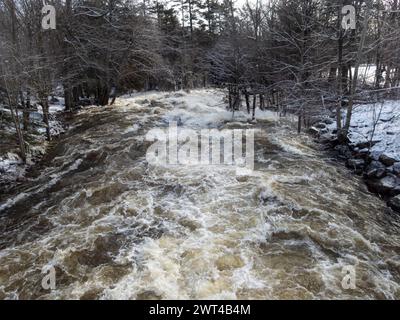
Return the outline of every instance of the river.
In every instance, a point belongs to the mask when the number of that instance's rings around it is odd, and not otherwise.
[[[0,298],[9,299],[400,299],[400,219],[376,196],[368,192],[362,180],[321,150],[308,135],[297,135],[293,123],[270,112],[258,112],[257,124],[248,124],[246,114],[239,112],[234,117],[224,109],[223,94],[216,90],[196,90],[191,93],[150,93],[118,99],[113,107],[91,107],[83,110],[71,121],[69,131],[56,141],[41,163],[29,173],[27,182],[2,191],[0,197]],[[166,127],[171,120],[177,121],[181,127],[196,129],[213,128],[256,128],[254,174],[241,176],[235,175],[235,168],[227,166],[148,166],[145,155],[150,143],[144,138],[149,129]],[[44,266],[54,266],[57,287],[51,291],[41,286]],[[345,267],[354,268],[355,288],[344,288],[342,283]]]

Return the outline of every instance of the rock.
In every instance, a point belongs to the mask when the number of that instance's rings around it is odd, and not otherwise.
[[[368,179],[367,184],[369,188],[372,192],[378,193],[384,196],[395,196],[399,194],[400,194],[400,178],[392,174],[387,174],[386,176],[380,179],[376,180],[369,180]]]
[[[371,151],[370,153],[370,157],[372,160],[379,161],[379,158],[381,154],[381,152],[377,151]]]
[[[339,143],[338,138],[335,136],[337,135],[329,134],[329,133],[321,136],[318,142],[322,144],[329,145],[329,148],[332,148],[338,145]]]
[[[375,145],[381,141],[382,140],[372,140],[374,141],[369,141],[359,142],[354,145],[360,149],[369,149],[373,147]]]
[[[386,174],[386,170],[384,169],[372,169],[368,171],[367,170],[366,176],[367,178],[372,179],[379,179],[383,178]]]
[[[388,167],[392,166],[393,165],[397,162],[396,160],[390,157],[385,154],[381,154],[379,158],[379,161]]]
[[[381,163],[381,162],[373,160],[368,166],[366,169],[366,178],[373,179],[380,179],[386,176],[386,172],[387,172],[386,166]]]
[[[362,159],[348,159],[346,163],[346,166],[354,170],[361,170],[363,169],[365,165],[365,161]]]
[[[346,145],[338,145],[333,149],[337,151],[340,157],[347,159],[352,157],[352,154],[349,147]]]
[[[330,143],[333,147],[339,145],[340,143],[340,142],[337,136],[335,136],[337,135],[333,133],[332,135],[332,139],[331,139]]]
[[[326,125],[330,125],[334,123],[334,121],[332,119],[328,118],[324,119],[323,121]]]
[[[397,162],[393,164],[392,168],[392,172],[397,175],[400,175],[400,162]]]
[[[368,162],[369,156],[369,154],[364,152],[361,151],[363,150],[358,150],[360,151],[354,151],[353,157],[356,159],[362,159],[366,162]]]
[[[317,123],[314,127],[319,129],[323,129],[326,128],[326,125],[323,123]]]
[[[318,129],[314,127],[310,127],[308,130],[309,133],[316,136],[317,135],[319,135],[319,131]]]
[[[381,169],[386,170],[386,166],[381,163],[381,162],[373,160],[369,165],[367,169],[367,171],[374,169]]]
[[[392,198],[388,201],[388,206],[394,210],[395,211],[400,213],[400,195],[398,195]]]
[[[360,142],[354,145],[360,149],[362,149],[369,148],[370,146],[370,142],[368,141],[364,142]]]

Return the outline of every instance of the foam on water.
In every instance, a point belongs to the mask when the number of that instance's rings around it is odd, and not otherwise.
[[[119,99],[115,107],[85,109],[74,123],[73,130],[62,139],[50,159],[49,168],[31,177],[31,182],[2,199],[0,222],[0,298],[164,299],[309,298],[399,298],[399,224],[395,217],[388,215],[384,203],[366,191],[359,179],[350,175],[345,169],[322,158],[307,137],[296,136],[290,124],[268,112],[258,112],[258,124],[248,124],[250,116],[240,111],[233,116],[223,108],[222,93],[215,90],[201,90],[190,93],[154,93]],[[144,157],[149,144],[144,137],[150,129],[163,127],[179,119],[179,128],[256,128],[256,157],[255,170],[252,175],[237,176],[235,168],[227,166],[149,166]],[[50,292],[40,288],[42,266],[55,265],[57,273],[57,289]],[[347,265],[355,265],[357,278],[356,289],[348,291],[341,288],[342,268]]]

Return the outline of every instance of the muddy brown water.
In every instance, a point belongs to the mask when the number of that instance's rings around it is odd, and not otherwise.
[[[0,298],[7,299],[323,299],[400,299],[400,221],[379,198],[368,192],[363,182],[317,149],[308,136],[297,136],[289,120],[266,117],[254,126],[227,120],[206,124],[220,128],[251,127],[258,129],[255,140],[255,173],[249,176],[237,176],[234,169],[227,167],[150,167],[144,157],[149,144],[143,137],[152,128],[166,126],[167,120],[182,112],[182,126],[190,126],[196,118],[203,119],[208,112],[189,105],[191,96],[200,101],[204,95],[207,108],[222,108],[211,104],[222,97],[218,91],[195,91],[191,94],[157,94],[131,99],[120,99],[115,107],[85,109],[72,121],[70,131],[57,141],[41,164],[31,172],[26,183],[2,192],[0,199]],[[42,289],[42,267],[53,265],[56,273],[56,290]],[[343,266],[353,266],[355,271],[355,289],[343,289]]]

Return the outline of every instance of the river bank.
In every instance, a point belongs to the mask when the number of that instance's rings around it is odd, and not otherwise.
[[[399,101],[384,101],[383,103],[366,105],[361,105],[355,106],[349,134],[349,141],[347,145],[339,145],[336,136],[336,121],[331,117],[317,123],[311,128],[311,132],[318,135],[318,141],[326,145],[328,149],[332,150],[336,158],[343,163],[357,175],[362,176],[369,190],[377,195],[387,202],[388,206],[398,213],[400,210],[400,117],[396,116],[400,111],[400,105]]]

